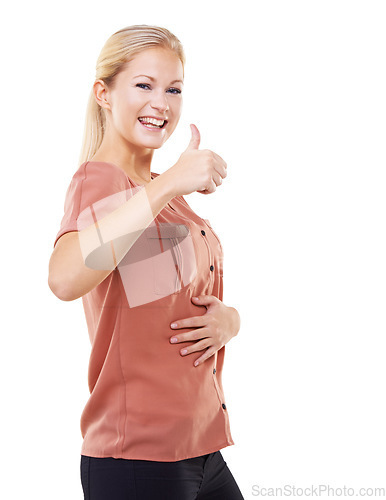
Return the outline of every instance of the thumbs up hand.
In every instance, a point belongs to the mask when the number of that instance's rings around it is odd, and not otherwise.
[[[227,165],[221,157],[209,149],[199,150],[200,140],[200,133],[197,127],[191,123],[191,139],[186,149],[181,155],[176,164],[166,171],[171,178],[170,180],[174,192],[174,196],[189,194],[196,191],[202,194],[209,194],[216,191],[216,187],[220,185],[227,174]]]

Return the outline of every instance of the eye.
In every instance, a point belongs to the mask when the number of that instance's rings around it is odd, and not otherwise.
[[[172,88],[168,90],[174,91],[171,93],[176,94],[181,94],[181,90],[176,88]]]
[[[135,86],[146,90],[149,89],[150,89],[150,85],[142,83],[139,83]],[[167,91],[173,94],[181,94],[181,90],[176,88],[171,88]]]
[[[149,89],[149,85],[147,84],[139,83],[135,86],[138,87],[142,88],[144,87],[148,87]]]

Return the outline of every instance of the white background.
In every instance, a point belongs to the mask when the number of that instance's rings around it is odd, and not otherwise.
[[[242,324],[239,334],[227,344],[223,383],[235,446],[221,450],[246,499],[253,499],[252,487],[279,488],[287,484],[302,488],[323,484],[333,487],[386,487],[385,322],[386,277],[385,190],[386,74],[385,70],[386,10],[384,1],[249,1],[140,2],[87,0],[58,4],[46,1],[22,2],[3,8],[1,22],[2,202],[2,259],[1,408],[2,478],[0,496],[5,499],[82,500],[79,469],[81,438],[79,420],[88,397],[87,372],[90,347],[81,300],[62,302],[48,289],[48,263],[63,213],[65,191],[78,165],[87,99],[94,79],[96,59],[107,38],[117,30],[132,24],[154,24],[168,28],[181,39],[187,56],[183,114],[176,131],[162,149],[155,152],[152,170],[161,173],[174,163],[190,141],[189,123],[196,123],[202,135],[201,147],[214,150],[228,162],[228,176],[216,192],[206,197],[195,192],[186,199],[201,217],[209,218],[224,247],[224,302],[239,309]]]

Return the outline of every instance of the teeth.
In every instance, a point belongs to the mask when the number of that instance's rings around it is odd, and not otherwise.
[[[160,120],[152,118],[146,117],[140,117],[139,120],[144,123],[149,123],[158,126],[163,126],[164,122],[164,120]]]

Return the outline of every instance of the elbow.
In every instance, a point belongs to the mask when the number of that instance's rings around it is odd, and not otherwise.
[[[69,289],[64,286],[56,280],[54,280],[49,274],[48,281],[48,285],[50,289],[55,296],[61,300],[66,302],[75,300],[77,297],[74,296]]]

